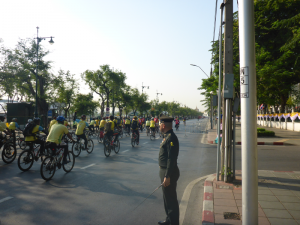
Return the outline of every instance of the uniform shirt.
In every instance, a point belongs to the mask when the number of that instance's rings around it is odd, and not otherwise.
[[[150,126],[150,121],[146,121],[146,126]]]
[[[130,125],[130,123],[131,123],[129,119],[127,119],[126,118],[125,125]]]
[[[95,120],[91,120],[90,124],[88,124],[93,126],[95,124]]]
[[[155,126],[155,122],[156,121],[152,120],[150,122],[150,128],[154,128]]]
[[[173,129],[170,130],[164,134],[164,138],[160,146],[159,156],[158,158],[159,166],[163,168],[166,168],[166,171],[165,176],[168,177],[172,176],[172,173],[177,166],[177,160],[179,152],[179,144],[178,139],[174,132],[173,133]]]
[[[61,141],[63,134],[68,134],[69,132],[67,128],[67,127],[62,124],[54,124],[51,129],[47,138],[46,142],[52,142],[58,144],[62,143],[61,142]]]
[[[82,120],[78,123],[77,128],[75,134],[78,135],[84,134],[83,133],[83,132],[86,126],[86,122]]]
[[[16,130],[14,129],[19,128],[20,130],[20,128],[17,122],[11,122],[8,128],[11,130]]]
[[[7,127],[6,126],[5,122],[0,122],[0,130],[1,132],[6,130]]]
[[[57,123],[57,120],[54,119],[50,122],[49,127],[49,133],[50,131],[52,126]]]
[[[137,127],[134,129],[132,127],[132,131],[133,130],[138,130],[138,121],[134,119],[132,121],[131,128],[134,121],[137,121]]]
[[[44,130],[41,126],[37,125],[33,128],[32,133],[33,134],[35,134],[39,132],[39,131],[43,131]],[[34,141],[38,139],[36,136],[26,136],[25,139],[25,141]]]
[[[105,126],[106,122],[106,120],[102,119],[104,120],[101,120],[99,127],[102,128]]]

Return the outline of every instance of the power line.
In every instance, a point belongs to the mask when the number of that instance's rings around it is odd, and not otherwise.
[[[215,35],[216,22],[217,8],[218,0],[216,0],[215,11],[214,27],[213,36],[213,43],[214,45]],[[211,75],[212,73],[212,64],[213,54],[213,50],[212,50],[211,65]]]

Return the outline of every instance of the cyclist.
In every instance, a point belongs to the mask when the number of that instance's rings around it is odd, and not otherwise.
[[[84,131],[87,125],[86,124],[86,115],[83,115],[82,114],[81,119],[78,123],[77,128],[75,134],[77,135],[78,141],[80,137],[81,138],[84,140],[85,144],[85,149],[82,150],[87,150],[88,148],[87,146],[88,142],[85,134]]]
[[[154,138],[155,136],[155,122],[153,117],[152,116],[150,123],[150,128],[153,133],[154,133]]]
[[[121,116],[118,120],[117,118],[118,123],[118,127],[119,131],[122,131],[123,124]]]
[[[50,133],[50,130],[52,126],[53,125],[57,123],[56,116],[54,116],[52,120],[50,122],[48,130]]]
[[[92,118],[88,127],[91,132],[93,130],[94,132],[94,128],[95,120]]]
[[[30,142],[30,144],[29,144],[31,151],[33,148],[33,143],[40,144],[40,154],[43,155],[44,153],[45,143],[44,141],[37,138],[36,135],[37,134],[41,131],[46,134],[47,134],[43,127],[40,126],[40,118],[34,118],[33,121],[29,122],[27,125],[28,127],[31,123],[33,127],[34,126],[31,132],[29,132],[33,135],[29,136],[25,136],[25,142]]]
[[[126,117],[125,123],[125,127],[129,134],[130,132],[130,128],[131,122],[129,116],[127,119]]]
[[[185,126],[186,124],[186,117],[183,117],[183,122]]]
[[[138,137],[137,138],[137,142],[136,142],[138,146],[139,142],[139,132],[138,128],[139,130],[137,116],[134,116],[133,120],[132,121],[131,126],[132,134],[135,133],[136,133]]]
[[[100,122],[100,126],[99,124],[100,131],[104,131],[104,127],[106,123],[105,117],[104,116]]]
[[[146,122],[146,130],[148,131],[149,130],[150,132],[150,122],[149,117]]]
[[[99,122],[100,122],[99,118],[96,118],[95,123],[96,121],[96,130],[99,130]]]
[[[2,147],[3,143],[3,141],[1,141],[5,138],[2,136],[2,132],[3,132],[8,135],[10,135],[10,131],[9,130],[6,126],[5,121],[4,123],[5,118],[4,116],[0,116],[0,148]]]
[[[114,116],[110,116],[110,119],[106,122],[105,127],[105,136],[110,140],[114,134],[115,124],[114,120]],[[118,136],[117,134],[116,137],[114,141],[116,141],[116,140]]]
[[[75,141],[69,133],[69,132],[66,126],[64,126],[64,122],[65,118],[62,116],[58,116],[56,120],[57,120],[57,123],[53,125],[51,129],[47,138],[46,142],[51,149],[62,148],[64,149],[64,156],[62,165],[63,164],[67,164],[68,162],[66,158],[66,157],[68,153],[68,145],[61,145],[61,142],[63,134],[66,134],[70,140],[71,139],[74,143]]]
[[[10,123],[8,128],[10,132],[11,132],[13,137],[14,145],[16,148],[16,139],[15,130],[18,129],[20,130],[20,127],[17,122],[17,118],[13,118],[11,123]]]
[[[140,129],[142,130],[142,118],[141,116],[138,120],[139,128]]]

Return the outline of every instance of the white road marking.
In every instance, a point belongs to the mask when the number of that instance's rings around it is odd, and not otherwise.
[[[123,153],[128,151],[130,150],[126,150],[124,151],[123,152]]]
[[[5,197],[7,198],[0,199],[0,203],[1,203],[8,200],[12,199],[14,197]]]
[[[212,175],[213,174],[205,176],[204,176],[194,180],[189,183],[185,189],[179,206],[180,215],[179,219],[180,218],[179,224],[182,225],[184,220],[185,215],[189,200],[191,192],[195,184],[208,177]]]
[[[92,164],[81,168],[81,169],[85,169],[93,166],[96,164]]]
[[[149,142],[146,142],[142,144],[147,144]]]

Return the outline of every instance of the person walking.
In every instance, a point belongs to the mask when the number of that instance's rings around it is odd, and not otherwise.
[[[163,225],[179,225],[179,207],[176,190],[177,182],[179,178],[180,174],[179,169],[177,165],[177,160],[179,152],[179,142],[177,137],[173,131],[172,126],[172,122],[175,118],[164,116],[160,117],[161,122],[160,127],[160,131],[164,134],[164,138],[160,146],[159,156],[158,161],[160,170],[159,173],[162,185],[163,196],[165,212],[166,212],[166,217],[165,221],[159,221],[158,224]]]

